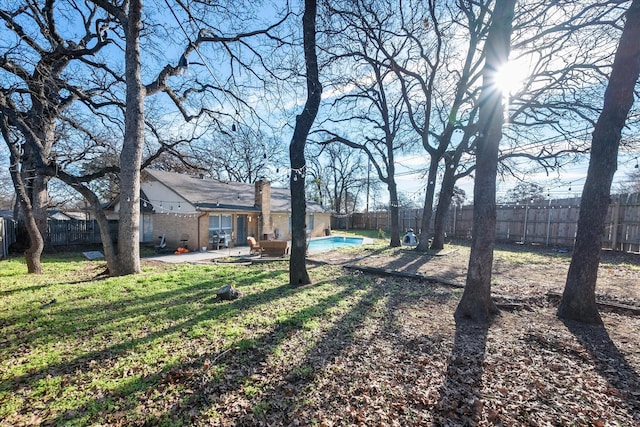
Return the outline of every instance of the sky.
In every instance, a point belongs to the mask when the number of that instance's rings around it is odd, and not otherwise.
[[[565,167],[556,175],[548,176],[543,172],[528,175],[526,181],[536,183],[548,190],[549,197],[553,199],[580,197],[582,192],[588,169],[588,158],[585,154],[585,159],[578,163]],[[423,201],[424,195],[425,181],[420,179],[420,173],[412,172],[418,170],[424,162],[419,156],[412,156],[400,160],[396,163],[398,168],[398,176],[397,180],[398,186],[404,194],[414,197],[416,201]],[[618,169],[615,173],[611,191],[615,195],[619,190],[620,186],[629,180],[629,175],[637,171],[635,167],[638,163],[636,159],[640,158],[633,154],[620,153],[618,161]],[[497,183],[497,198],[506,196],[507,191],[517,185],[519,181],[512,177],[498,178]],[[472,202],[473,196],[474,179],[470,178],[464,178],[458,182],[457,186],[464,190],[466,195],[466,202]]]
[[[543,174],[532,174],[526,178],[532,182],[537,183],[549,189],[551,197],[566,197],[580,194],[586,176],[587,162],[586,159],[578,164],[572,165],[563,170],[560,177],[554,176],[548,177]],[[406,196],[419,202],[423,200],[425,183],[421,177],[421,173],[414,171],[423,170],[426,163],[424,157],[415,154],[398,159],[396,164],[398,173],[397,182],[400,189]],[[619,164],[619,169],[615,176],[615,182],[626,181],[628,173],[634,171],[637,162],[634,154],[621,154]],[[284,109],[294,113],[298,112],[304,100],[297,91],[291,101],[281,103]],[[518,182],[514,178],[509,178],[504,181],[498,180],[498,196],[503,195]],[[465,178],[457,184],[467,193],[467,200],[471,200],[473,193],[473,179]],[[516,65],[507,71],[510,77],[509,90],[517,78],[518,74],[523,72],[524,65]],[[283,126],[282,138],[284,143],[289,143],[290,132],[286,131]],[[327,91],[324,95],[325,100],[337,94]],[[187,39],[183,34],[176,34],[177,39]],[[381,193],[383,199],[388,199],[387,191]],[[167,21],[171,22],[173,18],[167,11]],[[259,99],[255,97],[251,100],[260,106]],[[220,70],[224,69],[224,64],[216,64]],[[171,56],[176,56],[178,52],[168,51]],[[193,61],[201,61],[194,54]],[[193,67],[189,72],[194,73],[197,67]],[[289,118],[293,117],[292,113],[288,114]],[[616,188],[616,183],[614,183],[613,192]],[[219,80],[225,81],[220,75]]]

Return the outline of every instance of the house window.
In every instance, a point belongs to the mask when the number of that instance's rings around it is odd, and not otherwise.
[[[232,215],[228,214],[214,214],[209,216],[209,232],[210,232],[223,231],[228,234],[231,234],[232,230]]]

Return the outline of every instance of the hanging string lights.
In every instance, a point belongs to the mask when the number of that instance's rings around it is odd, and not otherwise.
[[[291,172],[293,181],[297,181],[299,176],[301,179],[305,179],[306,165],[304,165],[300,168],[291,168]]]
[[[173,215],[177,217],[191,217],[199,215],[196,211],[190,212],[182,212],[182,206],[181,201],[173,201],[157,200],[145,199],[141,198],[140,200],[144,208],[151,206],[156,214],[162,214]]]

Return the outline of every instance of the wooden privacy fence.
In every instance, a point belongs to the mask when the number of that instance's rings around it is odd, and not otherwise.
[[[496,240],[503,241],[532,243],[555,247],[572,247],[574,244],[579,213],[580,198],[549,200],[524,204],[497,204]],[[640,252],[640,193],[613,195],[606,221],[603,248],[626,252]],[[340,216],[332,227],[336,229],[382,229],[388,231],[390,222],[389,212],[378,212],[358,213]],[[448,214],[448,222],[446,228],[447,237],[472,238],[473,206],[468,206],[452,206]],[[401,209],[399,213],[399,222],[401,233],[410,227],[419,232],[421,221],[422,209]],[[434,231],[432,222],[429,231]]]
[[[55,220],[49,219],[48,224],[47,241],[53,245],[68,245],[101,243],[101,238],[98,226],[96,220]],[[117,223],[110,223],[111,227],[110,233],[113,237],[117,236]]]
[[[15,223],[13,220],[5,218],[0,218],[0,258],[6,258],[9,253],[9,246],[15,242],[16,236]]]
[[[391,217],[389,211],[374,211],[366,213],[357,213],[342,215],[333,215],[331,219],[331,225],[333,229],[355,229],[376,230],[381,229],[388,231],[390,227]],[[405,231],[410,228],[417,230],[421,227],[422,209],[419,209],[400,209],[399,214],[399,226],[401,231]]]
[[[580,208],[579,207],[580,199],[562,199],[529,204],[498,204],[496,215],[496,240],[539,244],[556,247],[570,247],[574,245]],[[640,252],[640,194],[626,194],[613,197],[608,210],[603,241],[603,248],[626,252]],[[453,210],[447,234],[457,237],[472,237],[473,206],[465,206]]]

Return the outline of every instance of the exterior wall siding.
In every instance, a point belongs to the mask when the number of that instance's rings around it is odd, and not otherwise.
[[[198,250],[200,241],[198,235],[198,220],[197,214],[178,215],[172,214],[165,214],[161,213],[153,215],[153,228],[156,239],[156,244],[160,241],[159,237],[164,234],[167,245],[167,249],[174,250],[181,245],[181,240],[185,234],[189,237],[187,244],[190,250]]]

